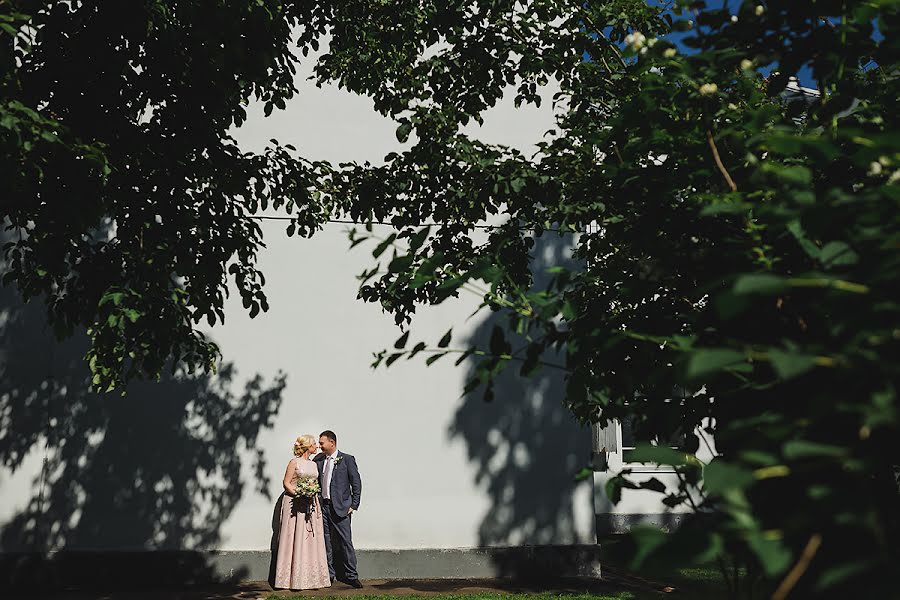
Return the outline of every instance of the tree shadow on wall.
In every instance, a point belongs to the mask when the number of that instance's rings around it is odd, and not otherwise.
[[[259,374],[249,380],[240,396],[231,392],[237,374],[233,364],[225,363],[216,376],[176,374],[157,382],[138,382],[129,386],[127,395],[90,393],[89,373],[83,358],[89,342],[83,333],[58,343],[49,332],[40,301],[23,304],[11,288],[0,288],[0,462],[10,472],[26,465],[36,474],[27,493],[24,508],[0,528],[0,546],[4,552],[0,570],[5,584],[82,586],[100,580],[105,585],[133,582],[139,565],[141,584],[220,580],[199,550],[215,549],[221,540],[220,529],[249,486],[267,497],[271,488],[265,476],[264,457],[256,442],[261,431],[271,426],[280,407],[286,382],[282,373],[266,384]],[[91,569],[84,569],[85,551],[111,551],[116,559],[90,562]],[[252,454],[253,481],[246,481],[246,454]],[[48,559],[46,551],[68,550]],[[161,550],[152,555],[132,551]]]
[[[579,425],[564,403],[564,371],[545,367],[526,378],[519,375],[519,365],[512,363],[495,382],[493,401],[484,401],[480,388],[465,396],[449,428],[449,437],[464,439],[469,459],[477,466],[475,481],[477,486],[486,488],[491,504],[478,530],[479,546],[518,546],[575,544],[585,542],[575,514],[592,510],[590,493],[576,494],[577,487],[592,485],[589,481],[576,483],[575,477],[579,470],[589,464],[591,455],[590,427]],[[576,267],[568,252],[573,246],[572,236],[547,236],[537,240],[531,266],[535,278],[534,289],[544,289],[549,283],[548,268],[555,266]],[[537,554],[523,563],[520,557],[498,553],[495,560],[500,576],[545,577],[558,568],[550,556]],[[467,345],[487,348],[494,326],[505,328],[506,320],[502,313],[492,313],[479,327]],[[514,350],[525,344],[523,340],[505,332]],[[477,360],[469,360],[467,379],[476,377]],[[544,356],[546,362],[564,365],[564,356]],[[588,506],[578,508],[575,503],[582,498]]]

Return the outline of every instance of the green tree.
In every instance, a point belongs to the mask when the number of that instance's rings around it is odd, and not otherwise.
[[[730,560],[778,598],[792,592],[823,595],[888,584],[900,526],[895,465],[900,464],[897,410],[898,354],[898,166],[897,1],[736,2],[714,7],[682,0],[669,7],[635,0],[446,2],[346,0],[339,2],[143,2],[137,9],[112,2],[51,3],[2,1],[0,128],[3,214],[19,237],[6,249],[7,275],[27,296],[43,295],[61,333],[80,323],[92,327],[94,380],[104,389],[138,373],[157,373],[166,359],[207,366],[217,352],[192,326],[201,318],[219,321],[228,264],[251,312],[265,308],[261,276],[253,265],[260,232],[244,217],[269,204],[299,214],[287,231],[310,235],[329,215],[392,223],[396,231],[373,250],[379,264],[363,275],[361,298],[379,303],[406,327],[418,305],[441,302],[476,284],[487,308],[508,316],[508,331],[496,330],[488,348],[455,348],[451,336],[407,349],[408,333],[375,360],[379,365],[417,354],[431,363],[448,353],[482,357],[471,385],[491,397],[493,377],[513,365],[525,377],[541,367],[546,352],[565,352],[568,407],[585,422],[627,417],[649,439],[706,425],[716,438],[718,457],[708,465],[698,464],[691,445],[677,452],[650,446],[638,450],[647,461],[674,463],[684,483],[665,503],[691,503],[696,511],[675,535],[635,531],[635,566],[673,549],[678,557]],[[316,62],[316,77],[373,98],[376,109],[396,120],[405,151],[387,156],[383,164],[341,167],[302,161],[277,144],[262,156],[241,154],[228,135],[252,97],[278,108],[293,92],[292,32],[304,55],[327,33],[330,47]],[[540,103],[547,83],[558,88],[559,122],[534,157],[461,134],[512,87],[519,103]],[[550,286],[535,287],[529,252],[550,229],[577,233],[578,270],[554,269]],[[818,94],[786,93],[791,75],[808,71]],[[488,218],[501,221],[481,243],[474,228]],[[631,483],[626,472],[609,487],[614,498]]]
[[[268,113],[295,93],[292,29],[300,23],[294,3],[271,0],[237,2],[148,0],[139,2],[2,0],[0,8],[0,214],[6,229],[4,284],[14,282],[25,298],[45,298],[50,322],[61,337],[85,325],[93,342],[88,356],[96,389],[110,390],[137,376],[156,376],[169,360],[173,367],[214,368],[219,350],[194,327],[203,318],[211,325],[224,320],[223,303],[230,274],[252,316],[268,308],[255,258],[262,241],[260,227],[246,216],[271,206],[298,214],[296,229],[308,235],[328,214],[307,196],[313,166],[291,156],[291,149],[274,145],[260,155],[241,152],[229,132],[245,120],[249,101],[264,102]]]
[[[454,348],[450,333],[439,342],[407,348],[408,333],[376,358],[376,366],[419,354],[431,364],[446,354],[482,357],[467,391],[481,388],[489,401],[495,376],[510,366],[529,376],[549,351],[566,353],[567,404],[585,422],[628,417],[649,440],[706,427],[715,437],[718,456],[706,466],[693,457],[699,441],[691,435],[681,452],[648,445],[638,450],[639,460],[674,464],[683,484],[662,500],[669,506],[691,504],[694,514],[673,537],[642,529],[634,533],[636,565],[658,556],[728,560],[735,568],[734,588],[759,584],[765,593],[827,594],[889,584],[891,557],[897,553],[900,515],[895,466],[900,463],[897,411],[900,216],[896,2],[736,2],[714,7],[682,0],[670,8],[637,1],[539,2],[344,2],[312,13],[312,23],[336,21],[335,39],[316,69],[319,77],[373,97],[379,110],[398,121],[397,136],[409,149],[386,157],[384,165],[343,170],[328,181],[342,208],[359,221],[387,220],[396,230],[373,250],[380,263],[362,275],[361,298],[379,303],[405,327],[419,304],[441,302],[474,285],[483,287],[484,307],[508,315],[508,331],[496,330],[487,348]],[[460,132],[514,85],[517,103],[540,103],[539,85],[557,83],[561,117],[535,157],[478,142]],[[528,254],[550,229],[581,232],[575,250],[583,269],[554,269],[551,285],[536,289]],[[476,242],[475,224],[500,218],[485,243]],[[634,484],[624,472],[607,490],[614,499]],[[789,78],[807,72],[818,90],[807,94]],[[641,487],[661,490],[653,479]]]

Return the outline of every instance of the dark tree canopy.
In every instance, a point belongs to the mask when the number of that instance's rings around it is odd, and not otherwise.
[[[169,358],[192,368],[213,366],[219,352],[194,326],[204,319],[211,325],[224,319],[222,307],[229,272],[252,315],[266,307],[262,275],[254,266],[262,232],[247,216],[266,206],[299,208],[302,231],[320,221],[324,215],[310,210],[305,188],[308,167],[277,145],[260,156],[240,151],[229,132],[245,120],[248,101],[265,102],[267,109],[282,106],[293,93],[296,61],[290,35],[298,20],[298,12],[285,2],[144,1],[41,2],[12,0],[0,4],[0,200],[10,242],[5,248],[6,283],[15,282],[25,297],[44,297],[50,320],[60,335],[70,334],[75,326],[88,326],[92,342],[89,358],[97,388],[110,389],[135,376],[155,376]]]
[[[361,298],[381,304],[405,328],[421,304],[439,303],[477,285],[486,307],[509,317],[485,348],[455,348],[450,331],[442,340],[408,347],[409,332],[376,358],[376,367],[406,357],[481,356],[477,377],[466,387],[491,397],[493,378],[510,366],[527,378],[550,352],[564,352],[568,407],[585,422],[630,418],[647,439],[706,427],[715,437],[718,455],[708,466],[695,460],[696,437],[678,450],[646,445],[637,457],[675,466],[683,486],[663,499],[668,506],[692,504],[692,518],[673,536],[637,530],[636,557],[670,556],[732,560],[768,593],[829,594],[887,584],[900,530],[895,464],[900,464],[898,416],[900,229],[900,136],[898,132],[898,3],[893,1],[743,2],[564,2],[556,0],[469,2],[144,2],[141,11],[115,2],[1,2],[0,195],[15,241],[6,249],[7,275],[27,296],[43,296],[60,332],[87,324],[94,341],[90,356],[99,387],[115,386],[136,373],[154,374],[167,359],[208,366],[217,352],[194,328],[199,319],[219,322],[228,269],[252,313],[266,307],[261,274],[253,267],[261,233],[247,216],[270,205],[298,216],[287,232],[309,235],[329,216],[391,223],[396,231],[372,250],[378,264],[362,276]],[[332,166],[300,159],[277,143],[264,155],[241,154],[228,134],[252,98],[280,108],[293,92],[293,65],[328,36],[329,46],[315,61],[316,78],[373,98],[377,110],[395,119],[404,149],[378,164]],[[461,132],[512,89],[518,103],[541,103],[541,85],[557,90],[558,123],[534,156],[475,140]],[[530,259],[537,237],[577,231],[578,269],[553,269],[550,286],[536,287]],[[614,499],[635,483],[624,472],[607,490]],[[488,219],[501,223],[481,242],[474,228]],[[802,72],[816,90],[808,94],[789,79]],[[353,245],[370,239],[370,232],[355,232]],[[659,490],[658,480],[639,486]]]

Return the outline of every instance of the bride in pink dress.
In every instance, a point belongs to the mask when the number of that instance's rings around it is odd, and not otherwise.
[[[295,458],[288,463],[283,483],[285,491],[281,500],[281,513],[276,560],[275,587],[295,590],[325,588],[331,585],[327,562],[321,506],[317,496],[309,499],[297,494],[297,479],[301,477],[311,477],[318,483],[318,467],[309,458],[317,451],[316,439],[310,435],[299,436],[294,445]]]

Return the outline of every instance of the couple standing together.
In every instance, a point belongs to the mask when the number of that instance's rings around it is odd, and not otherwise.
[[[283,483],[285,492],[281,500],[280,525],[277,550],[274,587],[298,590],[330,587],[336,578],[356,588],[361,588],[356,567],[356,556],[352,541],[351,526],[352,513],[359,508],[362,484],[355,458],[337,450],[337,438],[334,432],[327,430],[320,435],[318,442],[310,435],[299,436],[294,445],[294,458],[288,464]],[[340,569],[335,570],[336,561]]]

